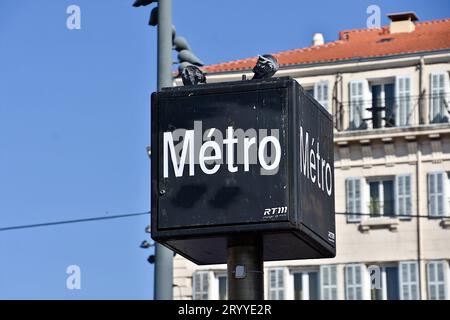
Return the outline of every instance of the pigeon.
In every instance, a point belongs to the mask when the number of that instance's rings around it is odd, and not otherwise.
[[[277,59],[273,56],[269,54],[265,54],[263,55],[258,55],[258,59],[256,64],[254,68],[253,69],[254,75],[252,79],[260,79],[269,78],[273,76],[277,71],[279,69],[279,65]]]
[[[185,86],[192,85],[202,84],[206,83],[206,78],[205,74],[201,69],[196,66],[192,65],[187,66],[181,70],[181,75],[182,81]]]

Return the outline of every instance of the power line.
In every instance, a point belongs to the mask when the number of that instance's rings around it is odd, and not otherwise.
[[[42,223],[23,225],[12,226],[6,227],[0,227],[0,232],[5,231],[33,228],[40,227],[59,225],[77,223],[107,220],[123,218],[139,216],[146,215],[150,214],[150,210],[146,212],[143,212],[113,215],[109,216],[95,217],[79,219],[48,222]],[[407,218],[405,219],[414,218],[445,218],[445,216],[441,216],[419,215],[394,215],[374,216],[373,214],[367,213],[340,212],[336,212],[336,215],[349,215],[358,216],[381,217],[390,217]]]
[[[131,213],[123,214],[111,215],[109,216],[95,217],[79,219],[58,221],[42,223],[23,225],[4,227],[0,227],[0,231],[6,231],[31,228],[40,227],[59,225],[77,223],[97,221],[114,219],[132,217],[136,216],[147,215],[151,213],[148,211],[146,212]]]

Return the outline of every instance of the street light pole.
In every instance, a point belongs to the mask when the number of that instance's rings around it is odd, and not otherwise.
[[[157,62],[157,87],[158,91],[165,87],[172,87],[172,0],[158,0],[158,20],[157,31],[158,35]],[[160,244],[156,243],[155,248],[155,261],[154,284],[154,300],[169,300],[173,299],[173,252],[167,248]]]

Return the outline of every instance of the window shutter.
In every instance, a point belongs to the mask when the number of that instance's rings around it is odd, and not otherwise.
[[[283,300],[284,298],[284,271],[281,267],[280,269],[277,269],[278,277],[277,275],[278,281],[278,298],[279,300]]]
[[[412,211],[411,190],[411,175],[398,175],[395,180],[396,180],[395,192],[396,200],[396,215],[401,216],[410,216]]]
[[[195,272],[193,276],[193,299],[196,300],[208,300],[209,294],[208,296],[209,286],[209,275],[207,271],[198,271],[200,272]]]
[[[366,129],[367,125],[363,119],[367,116],[366,103],[367,105],[367,81],[361,80],[358,80],[349,82],[349,129]]]
[[[410,90],[411,82],[409,76],[397,76],[396,79],[395,89],[396,93],[396,100],[395,117],[397,126],[403,126],[410,125],[412,121],[411,120],[412,117],[410,104],[411,104],[410,98],[411,94],[411,88]]]
[[[347,178],[346,181],[346,203],[347,221],[352,222],[361,221],[362,203],[362,196],[361,183],[361,179],[357,178]]]
[[[274,268],[269,270],[269,299],[272,300],[283,300],[284,298],[284,269],[282,268]]]
[[[329,107],[329,103],[328,82],[326,81],[321,81],[314,84],[314,97],[325,109],[331,113]]]
[[[446,95],[445,73],[430,73],[430,84],[429,117],[430,123],[438,122],[442,122],[443,118],[446,114],[444,110],[444,100],[447,98]]]
[[[345,274],[346,296],[346,300],[361,300],[364,298],[363,293],[364,266],[360,264],[350,264],[345,267]]]
[[[443,300],[448,299],[448,290],[446,282],[447,278],[448,267],[446,261],[434,261],[427,263],[427,271],[428,293],[428,300]]]
[[[438,217],[445,215],[445,189],[447,184],[445,180],[446,176],[443,172],[436,172],[434,173],[428,173],[428,210],[429,216]]]
[[[417,300],[419,296],[418,277],[418,273],[417,262],[413,261],[408,261],[404,262],[400,262],[399,265],[400,292],[400,300]]]
[[[321,265],[320,268],[320,284],[321,292],[320,296],[322,300],[337,300],[337,269],[336,265]]]

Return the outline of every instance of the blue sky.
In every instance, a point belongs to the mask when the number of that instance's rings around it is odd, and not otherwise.
[[[149,144],[149,95],[155,90],[156,30],[147,25],[149,8],[132,8],[132,0],[40,0],[0,0],[0,227],[146,211],[150,205],[149,161],[144,148]],[[145,260],[152,251],[139,249],[139,242],[147,237],[143,230],[150,220],[147,216],[0,232],[0,299],[151,299],[153,295],[153,267]],[[381,6],[382,24],[387,24],[386,13],[414,10],[424,20],[449,17],[449,1],[247,1],[174,0],[174,21],[178,34],[186,37],[197,55],[208,64],[307,46],[316,32],[323,33],[326,41],[336,40],[339,30],[366,27],[366,7],[373,3]],[[66,8],[73,3],[81,8],[81,30],[67,30],[66,25]],[[67,290],[66,285],[66,267],[74,264],[81,268],[81,290]]]

